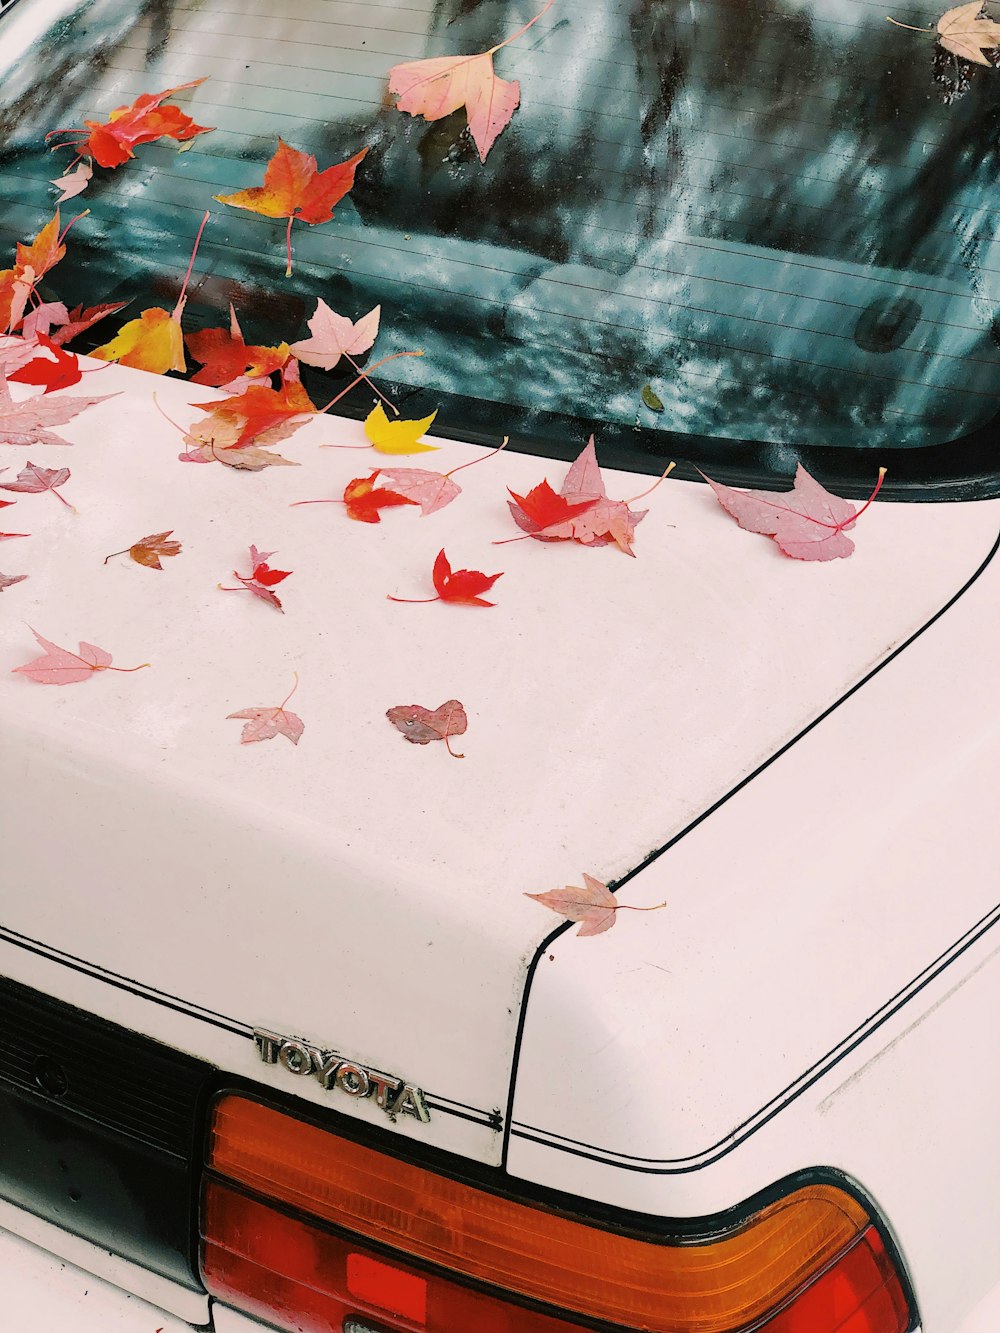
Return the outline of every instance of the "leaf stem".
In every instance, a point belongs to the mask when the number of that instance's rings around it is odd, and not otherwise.
[[[59,245],[63,243],[68,232],[76,222],[89,215],[90,209],[85,209],[80,213],[73,217],[66,225],[58,236],[56,244]]]
[[[527,23],[511,36],[490,49],[486,54],[493,55],[499,50],[515,41],[540,19],[551,7],[555,0],[547,0],[542,9]]]
[[[872,493],[861,509],[856,513],[854,517],[850,522],[856,521],[867,509],[874,501],[881,488],[887,471],[887,467],[880,467],[879,470],[878,480]]]
[[[129,553],[130,548],[126,548],[123,550],[118,552],[112,553],[105,557],[103,564],[106,565],[110,559],[125,554]]]
[[[293,215],[289,215],[286,231],[286,251],[287,259],[285,275],[287,277],[291,276],[293,271],[292,265],[291,232],[293,219]]]
[[[55,497],[75,514],[78,513],[77,509],[58,492],[58,491],[51,487],[48,488]]]
[[[393,402],[372,382],[367,374],[354,360],[347,352],[343,353],[345,358],[355,370],[358,376],[365,381],[376,395],[388,406],[389,406],[395,415],[399,416],[399,410]]]
[[[488,452],[488,453],[452,469],[442,475],[447,478],[452,477],[456,472],[465,468],[473,466],[484,461],[504,449],[509,442],[509,436],[504,436],[501,444]]]
[[[457,759],[464,759],[465,755],[464,754],[460,754],[452,750],[450,744],[450,733],[445,733],[443,738],[448,752],[451,756]]]
[[[654,484],[641,493],[632,497],[623,503],[627,505],[631,505],[637,501],[643,499],[657,489],[657,488],[675,468],[676,464],[672,461]]]
[[[178,300],[171,317],[179,324],[186,297],[186,293],[192,272],[195,259],[205,227],[211,213],[206,209],[197,233],[191,255]]]
[[[294,682],[292,689],[279,706],[279,711],[283,711],[285,706],[296,691],[299,683],[299,677],[297,671],[293,672]]]
[[[428,603],[443,600],[439,595],[431,598],[418,599],[401,598],[386,594],[387,599],[395,602],[404,603]]]
[[[627,905],[629,904],[616,904],[615,910],[653,911],[667,907],[667,902],[665,901],[657,905],[646,907]]]
[[[151,663],[144,663],[132,668],[123,668],[111,666],[103,667],[97,669],[114,671],[126,674],[134,672],[142,669],[151,667]]]
[[[179,426],[162,408],[159,403],[155,391],[152,396],[154,404],[161,416],[185,437],[190,432]]]
[[[399,357],[417,357],[425,355],[422,350],[397,352],[381,359],[368,368],[368,374],[388,362]],[[325,413],[368,375],[356,379],[332,399],[323,407],[318,409],[318,413]],[[350,447],[360,447],[358,446],[346,446]]]
[[[933,33],[934,30],[930,28],[916,27],[898,21],[888,16],[885,16],[887,21],[896,26],[904,29],[927,34]]]
[[[530,533],[524,533],[522,536],[492,541],[491,544],[498,545],[507,544],[528,539],[535,534]]]
[[[322,499],[297,502],[291,502],[288,507],[298,507],[304,505],[326,503],[335,503],[342,504],[346,502],[334,498]],[[366,447],[364,446],[339,446],[342,447]],[[337,446],[323,446],[326,447],[339,447]]]

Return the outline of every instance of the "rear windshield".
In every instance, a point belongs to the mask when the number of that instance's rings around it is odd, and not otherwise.
[[[384,386],[414,413],[441,405],[444,432],[479,439],[510,432],[528,449],[572,456],[591,429],[630,466],[658,469],[665,456],[740,462],[745,470],[786,474],[796,458],[855,459],[859,486],[894,452],[917,481],[926,454],[929,478],[967,477],[969,441],[991,440],[1000,392],[997,310],[1000,293],[1000,71],[955,58],[933,35],[943,4],[830,0],[556,0],[527,32],[495,55],[498,75],[521,83],[521,104],[482,164],[461,109],[432,123],[396,110],[386,75],[400,61],[485,51],[529,22],[544,0],[304,0],[291,7],[261,0],[19,1],[0,18],[0,259],[52,215],[55,178],[73,154],[45,151],[44,133],[105,115],[135,97],[205,76],[205,84],[176,98],[199,123],[217,127],[180,152],[170,139],[138,147],[136,160],[96,176],[78,202],[91,213],[73,228],[69,255],[42,293],[69,302],[132,300],[135,306],[91,333],[91,347],[145,306],[175,297],[203,211],[211,209],[185,319],[186,329],[225,324],[232,301],[249,342],[303,339],[318,296],[354,320],[380,303],[383,327],[373,358],[420,348],[425,355],[387,365]],[[216,204],[211,196],[258,185],[279,137],[328,166],[368,147],[355,187],[327,224],[293,227],[294,273],[285,277],[285,222]],[[367,412],[372,398],[362,385],[340,406]],[[888,23],[886,14],[931,32],[917,33]]]

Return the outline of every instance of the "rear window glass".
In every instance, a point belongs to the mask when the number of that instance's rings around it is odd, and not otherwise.
[[[402,61],[483,51],[519,29],[543,0],[303,0],[292,7],[255,0],[191,0],[135,5],[116,0],[20,0],[0,21],[0,255],[6,257],[52,213],[55,178],[73,154],[45,151],[44,133],[99,117],[138,96],[207,75],[205,84],[176,98],[198,122],[217,127],[180,154],[171,140],[144,146],[122,170],[97,172],[89,190],[62,212],[91,211],[71,232],[70,255],[42,290],[65,301],[134,300],[132,310],[92,331],[92,347],[147,304],[167,305],[176,293],[204,208],[211,208],[184,327],[225,324],[233,301],[249,341],[302,339],[317,296],[353,319],[381,303],[382,331],[373,357],[420,347],[424,358],[393,362],[385,384],[415,409],[446,403],[447,430],[474,438],[515,428],[539,440],[566,436],[567,421],[617,437],[650,459],[705,443],[756,442],[781,471],[799,447],[832,446],[864,452],[943,445],[982,427],[997,415],[998,393],[1000,72],[954,59],[928,35],[892,26],[884,15],[933,30],[944,6],[919,0],[903,5],[851,0],[557,0],[531,29],[496,55],[498,74],[521,82],[521,104],[483,165],[459,111],[432,124],[397,111],[385,87],[389,68]],[[257,185],[279,137],[328,166],[368,146],[354,189],[326,225],[293,227],[294,275],[285,278],[284,222],[224,207],[211,196]],[[362,387],[343,404],[363,412],[372,400]]]

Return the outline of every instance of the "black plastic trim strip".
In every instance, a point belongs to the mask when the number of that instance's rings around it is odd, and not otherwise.
[[[663,845],[649,854],[642,862],[609,886],[615,892],[673,847],[758,777],[888,666],[939,620],[980,578],[1000,550],[999,531],[993,545],[978,568],[940,609],[856,683],[781,747]],[[700,1169],[728,1154],[843,1058],[892,1015],[888,1014],[828,1064],[807,1084],[786,1098],[781,1094],[758,1112],[757,1117],[773,1107],[767,1116],[713,1155],[710,1147],[696,1164],[677,1169],[630,1164],[593,1144],[571,1149],[553,1139],[533,1139],[553,1149],[631,1170],[655,1174],[676,1174]],[[513,1106],[531,988],[541,958],[558,938],[571,928],[573,923],[568,921],[553,929],[537,947],[528,965],[518,1019],[508,1092],[501,1163],[506,1170],[513,1127]],[[909,984],[912,989],[892,1012],[896,1012],[928,984],[932,976],[918,986],[922,972]],[[975,941],[971,940],[945,961],[934,975],[938,975]],[[967,936],[978,929],[981,922],[970,928]],[[530,1134],[518,1131],[518,1137],[532,1138]],[[745,1124],[756,1120],[753,1116]]]

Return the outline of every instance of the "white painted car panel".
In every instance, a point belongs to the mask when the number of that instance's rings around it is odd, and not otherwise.
[[[64,452],[77,517],[44,495],[17,501],[34,535],[19,545],[31,579],[8,592],[0,635],[2,857],[19,871],[0,884],[0,971],[238,1073],[489,1164],[502,1161],[503,1138],[489,1114],[505,1111],[529,961],[557,921],[522,893],[630,870],[711,808],[939,614],[989,560],[1000,524],[1000,505],[875,505],[858,525],[853,559],[814,567],[782,559],[768,541],[740,532],[703,487],[669,481],[651,498],[632,561],[614,549],[489,544],[514,532],[503,499],[565,466],[506,453],[462,475],[464,496],[442,515],[392,514],[377,529],[351,524],[335,506],[288,510],[292,500],[335,495],[379,460],[319,446],[362,443],[356,422],[312,421],[284,446],[303,466],[249,477],[178,462],[179,438],[152,409],[151,391],[178,421],[215,393],[116,367],[101,371],[100,391],[124,394],[63,428],[76,447]],[[994,906],[996,745],[989,636],[995,633],[998,577],[990,566],[951,608],[834,712],[622,889],[624,903],[669,905],[588,942],[563,933],[534,972],[519,1056],[507,1170],[524,1179],[654,1215],[694,1216],[730,1206],[788,1173],[825,1165],[855,1178],[885,1212],[910,1269],[930,1333],[961,1333],[998,1273],[991,1112],[999,1089],[989,1027],[1000,981],[986,934],[812,1085],[717,1162],[709,1150],[875,1017]],[[303,1035],[426,1087],[436,1104],[427,1127],[260,1064],[249,1034],[254,1024]],[[24,622],[70,648],[82,637],[147,670],[50,690],[10,674],[35,648]],[[405,743],[382,716],[393,703],[439,703],[455,695],[470,709],[464,761]],[[442,544],[455,564],[504,571],[494,610],[390,604],[384,595],[427,596],[430,565]],[[229,711],[282,699],[297,670],[304,740],[241,747]],[[218,587],[253,543],[277,551],[286,615]],[[171,525],[185,552],[159,574],[104,555]],[[448,444],[415,463],[445,470],[480,454],[470,446]],[[608,473],[611,495],[631,496],[649,479]],[[698,1167],[674,1174],[667,1160],[688,1157]],[[566,1138],[600,1151],[571,1155]]]

